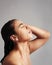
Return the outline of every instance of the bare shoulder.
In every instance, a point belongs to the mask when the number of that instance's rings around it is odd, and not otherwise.
[[[9,56],[10,55],[6,56],[2,62],[2,65],[9,65]]]
[[[9,55],[5,57],[2,63],[2,65],[11,65],[12,62],[9,60],[11,60],[10,55]]]
[[[18,55],[13,53],[9,54],[8,57],[7,55],[3,61],[2,65],[16,65],[17,64],[15,60],[16,60]]]

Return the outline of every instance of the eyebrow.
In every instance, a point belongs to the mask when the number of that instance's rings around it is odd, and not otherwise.
[[[20,23],[18,27],[19,27],[24,24],[22,23]]]

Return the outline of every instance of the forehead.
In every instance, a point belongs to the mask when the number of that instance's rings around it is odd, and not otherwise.
[[[14,24],[14,27],[19,27],[20,24],[24,22],[23,21],[17,20],[16,20]]]

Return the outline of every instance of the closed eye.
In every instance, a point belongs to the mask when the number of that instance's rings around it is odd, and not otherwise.
[[[24,28],[28,28],[22,23],[17,27]]]
[[[23,24],[19,27],[23,27],[24,25]]]
[[[23,25],[19,26],[22,28],[27,28]]]

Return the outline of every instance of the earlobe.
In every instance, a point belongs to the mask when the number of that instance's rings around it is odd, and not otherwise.
[[[15,41],[18,41],[18,38],[16,38]]]

